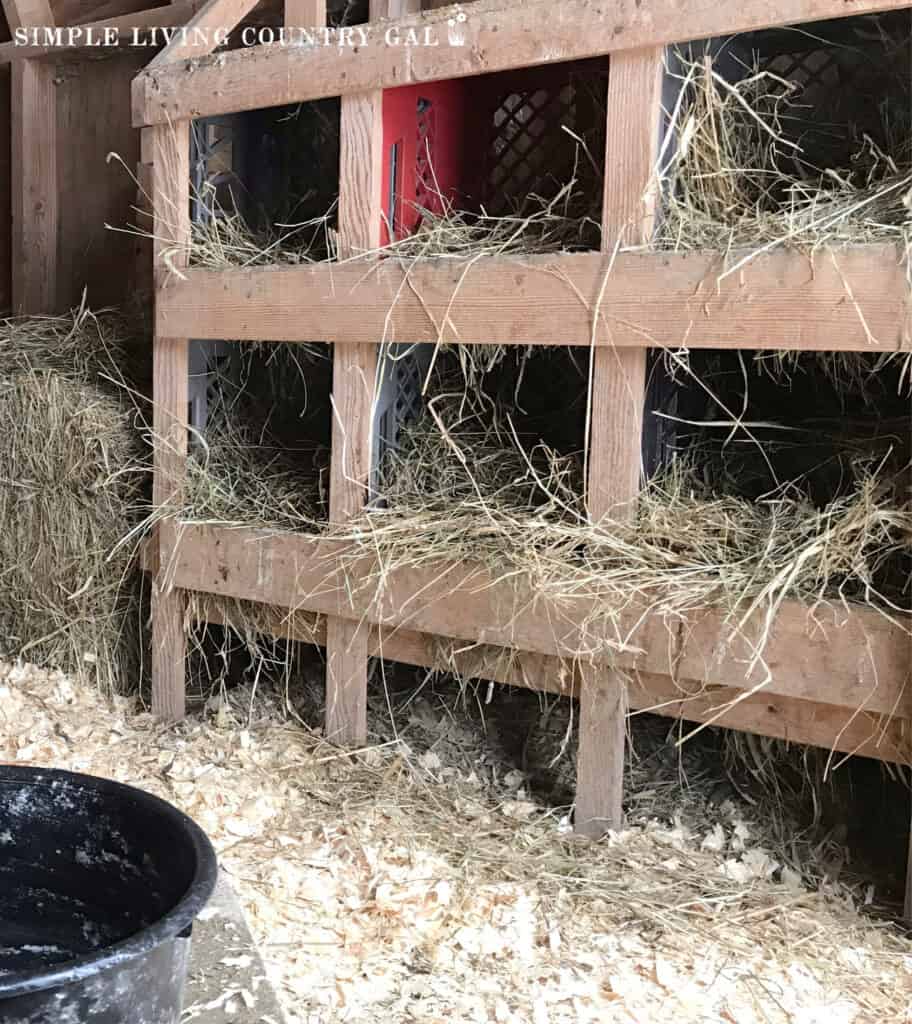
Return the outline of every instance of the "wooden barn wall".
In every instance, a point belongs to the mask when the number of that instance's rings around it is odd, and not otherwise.
[[[10,66],[4,63],[0,68],[0,313],[7,313],[11,307],[11,98],[11,81]]]
[[[74,25],[103,20],[167,5],[167,0],[103,0],[51,0],[51,9],[56,25]]]
[[[107,59],[59,65],[57,77],[57,173],[59,200],[58,256],[58,305],[62,310],[77,304],[85,287],[90,307],[127,304],[130,297],[135,241],[130,235],[107,229],[106,224],[123,228],[135,222],[136,185],[131,176],[139,158],[139,132],[131,126],[130,81],[149,57],[140,51],[127,51]],[[123,162],[108,156],[116,153]]]

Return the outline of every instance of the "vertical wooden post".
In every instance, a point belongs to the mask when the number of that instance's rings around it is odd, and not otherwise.
[[[355,515],[364,505],[371,466],[371,440],[372,410],[377,363],[376,346],[365,344],[338,344],[334,345],[332,454],[330,478],[330,519],[336,523]],[[375,249],[381,244],[382,90],[342,97],[341,114],[339,221],[340,246],[343,253]],[[362,745],[366,738],[367,673],[369,628],[364,624],[331,617],[327,624],[327,691],[326,736],[341,744]]]
[[[370,0],[369,11],[369,20],[373,22],[383,18],[398,19],[414,13],[419,13],[422,9],[422,0]],[[424,9],[432,9],[426,4]]]
[[[907,870],[905,890],[904,911],[904,920],[912,927],[912,813],[910,813],[910,831]]]
[[[41,27],[53,27],[55,23],[52,11],[48,0],[2,0],[2,7],[7,20],[10,33],[14,35],[16,30],[20,28]]]
[[[170,271],[167,264],[176,267],[187,264],[190,236],[189,194],[190,190],[189,148],[189,121],[143,129],[143,154],[152,156],[152,185],[154,245],[153,278],[156,296],[166,284]],[[154,463],[153,501],[155,505],[179,505],[186,470],[189,366],[188,339],[163,337],[156,333],[153,342],[153,407]],[[166,520],[158,524],[159,568],[152,589],[152,713],[167,722],[182,718],[185,712],[185,676],[186,636],[184,628],[184,595],[168,583],[168,569],[177,539],[177,525]]]
[[[604,203],[602,224],[603,250],[611,253],[619,243],[640,243],[651,236],[656,196],[649,191],[658,150],[664,50],[660,47],[612,54],[609,72]],[[641,439],[646,380],[646,349],[618,349],[603,347],[592,350],[591,428],[587,508],[591,519],[631,514],[641,475]],[[578,769],[575,829],[593,838],[622,824],[623,778],[627,704],[623,677],[615,673],[599,674],[589,665],[581,670]]]
[[[17,314],[36,315],[57,313],[58,216],[55,69],[51,61],[18,59],[13,61],[11,76],[11,146],[12,232],[11,261],[12,310]]]
[[[326,0],[284,0],[284,25],[302,28],[311,28],[323,26],[326,22]]]

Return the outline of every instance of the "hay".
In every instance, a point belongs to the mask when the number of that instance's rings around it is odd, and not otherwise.
[[[448,259],[463,260],[483,256],[528,255],[597,248],[600,231],[600,215],[591,196],[585,196],[574,179],[562,185],[555,196],[547,198],[534,194],[526,197],[516,213],[499,216],[459,209],[450,197],[438,193],[439,211],[416,207],[421,223],[416,231],[383,247],[384,257],[398,257],[408,263],[418,260]],[[215,208],[206,223],[194,224],[190,253],[191,265],[217,269],[240,266],[290,265],[340,261],[335,206],[319,217],[300,223],[276,223],[259,232],[250,227],[238,211]],[[344,257],[343,261],[375,258],[381,250],[359,250]]]
[[[138,687],[142,671],[140,579],[135,567],[133,546],[118,544],[125,533],[142,519],[148,500],[148,463],[133,399],[123,384],[135,385],[142,375],[145,352],[133,342],[129,326],[114,314],[95,315],[81,309],[70,317],[12,319],[0,323],[0,480],[0,631],[6,653],[91,676],[103,690],[121,692]]]
[[[496,577],[520,574],[529,580],[535,592],[556,600],[589,597],[599,616],[611,617],[638,605],[672,616],[711,606],[723,607],[736,623],[752,606],[774,610],[788,597],[808,601],[863,601],[887,610],[896,608],[902,592],[882,584],[884,566],[910,548],[912,507],[895,505],[892,488],[874,472],[861,468],[858,484],[846,495],[815,509],[799,489],[757,503],[709,490],[700,480],[705,469],[695,461],[678,460],[660,477],[650,482],[638,499],[636,517],[590,523],[583,508],[579,459],[559,456],[542,445],[529,448],[508,428],[452,408],[446,416],[439,405],[406,432],[402,451],[390,461],[387,507],[374,509],[349,536],[356,541],[366,525],[370,536],[361,542],[380,554],[385,568],[425,565],[449,559],[483,562]]]
[[[877,141],[856,122],[827,124],[828,110],[817,107],[811,91],[753,63],[738,82],[727,82],[709,57],[694,61],[686,53],[677,54],[675,75],[681,80],[681,101],[669,116],[669,132],[674,141],[672,151],[662,156],[657,175],[664,206],[654,246],[671,250],[744,248],[755,251],[785,244],[809,249],[826,244],[896,242],[904,254],[909,249],[912,218],[912,148],[909,144],[909,115],[912,93],[906,40],[884,40],[884,52],[853,59],[867,59],[892,89],[881,111],[883,122]]]
[[[277,452],[235,442],[221,448],[218,433],[191,475],[191,500],[183,516],[201,521],[328,533],[378,557],[378,586],[388,571],[460,560],[483,564],[494,578],[523,578],[537,593],[558,603],[586,599],[593,609],[592,633],[604,635],[606,623],[619,628],[622,615],[635,609],[673,618],[709,607],[724,609],[733,638],[743,622],[760,609],[770,623],[784,601],[863,603],[890,617],[911,608],[907,567],[912,544],[912,503],[904,488],[911,451],[900,435],[908,419],[840,429],[819,424],[792,427],[788,443],[751,435],[749,422],[696,423],[695,437],[638,496],[635,515],[591,523],[586,513],[581,452],[562,454],[516,427],[517,406],[466,383],[453,354],[434,381],[426,413],[400,433],[399,450],[389,453],[380,494],[365,514],[348,525],[326,524],[323,508],[310,501],[315,479],[298,469],[282,470]],[[734,429],[743,443],[733,453],[723,438]],[[611,655],[602,641],[584,654]],[[799,476],[797,457],[813,452]]]
[[[334,227],[334,211],[314,219],[292,224],[276,224],[260,232],[253,231],[236,210],[227,211],[216,208],[209,220],[193,225],[189,256],[191,266],[213,269],[277,265],[297,265],[336,260],[337,256],[337,233]]]
[[[0,666],[0,707],[15,726],[0,738],[0,758],[85,771],[142,786],[182,807],[208,831],[244,907],[270,976],[285,1003],[289,1023],[442,1019],[563,1024],[616,1020],[690,1019],[786,1022],[795,1020],[898,1021],[909,1016],[910,942],[895,928],[857,913],[864,899],[829,881],[809,892],[763,842],[763,826],[740,801],[710,805],[682,793],[677,763],[645,758],[631,767],[629,827],[597,844],[568,836],[561,821],[530,798],[523,777],[484,743],[478,724],[415,701],[399,739],[348,758],[285,717],[283,695],[264,691],[251,703],[249,687],[176,729],[163,729],[122,701],[108,707],[95,691],[62,676]]]
[[[308,532],[318,529],[326,517],[329,431],[328,382],[331,366],[326,348],[319,346],[266,343],[239,347],[225,365],[214,365],[210,378],[206,430],[192,435],[186,485],[182,492],[182,507],[164,506],[155,510],[154,517],[175,516],[192,521],[234,526],[254,522],[263,526]]]

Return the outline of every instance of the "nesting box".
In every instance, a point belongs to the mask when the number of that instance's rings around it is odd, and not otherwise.
[[[453,211],[497,217],[531,212],[530,196],[538,207],[554,198],[571,179],[594,215],[580,234],[580,248],[597,248],[604,165],[608,58],[591,60],[390,89],[383,95],[383,160],[382,199],[384,243],[397,240],[419,231],[425,218]],[[400,428],[422,410],[421,389],[433,347],[396,345],[384,354],[374,417],[373,465],[375,481],[386,452],[396,447]]]
[[[548,200],[573,177],[580,192],[591,194],[595,202],[600,193],[604,159],[604,134],[608,65],[607,58],[386,90],[383,100],[384,167],[383,172],[383,208],[387,238],[401,238],[420,228],[423,215],[441,213],[447,205],[456,210],[499,216],[522,211],[530,194]]]

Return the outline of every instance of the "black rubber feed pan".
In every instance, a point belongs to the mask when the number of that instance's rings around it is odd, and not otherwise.
[[[162,800],[131,787],[98,778],[66,772],[0,765],[0,1024],[177,1024],[180,1016],[191,925],[211,895],[217,877],[216,857],[207,837],[189,818]]]

